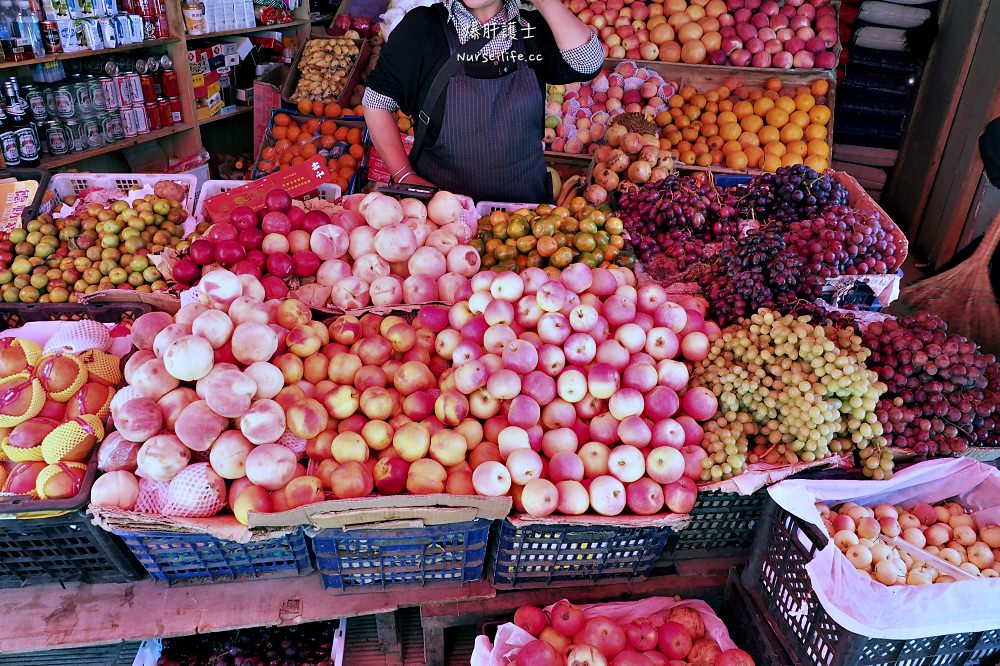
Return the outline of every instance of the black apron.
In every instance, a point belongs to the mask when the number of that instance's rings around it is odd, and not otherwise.
[[[542,145],[544,104],[537,76],[523,58],[515,63],[503,65],[504,76],[492,79],[471,78],[462,67],[448,81],[445,112],[436,142],[422,150],[414,167],[419,175],[442,189],[469,196],[476,201],[503,201],[523,203],[540,203],[552,200]],[[444,25],[452,59],[460,48],[457,34],[451,26]],[[517,51],[524,57],[523,38],[512,40]]]

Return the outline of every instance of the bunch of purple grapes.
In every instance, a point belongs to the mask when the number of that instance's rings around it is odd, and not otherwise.
[[[806,269],[798,255],[788,249],[784,236],[775,225],[752,231],[740,239],[731,237],[724,240],[720,251],[712,257],[709,269],[698,273],[698,281],[704,294],[712,305],[718,324],[726,326],[752,314],[760,308],[774,309],[783,312],[800,300],[811,301],[820,295],[821,284],[817,276]]]
[[[884,274],[895,272],[900,263],[896,255],[896,244],[892,234],[891,222],[876,213],[867,213],[844,206],[837,205],[827,209],[821,216],[792,222],[787,227],[786,235],[790,248],[802,258],[808,268],[825,278],[840,275]]]
[[[332,622],[316,622],[298,626],[255,628],[220,633],[202,634],[164,640],[162,655],[157,662],[158,666],[333,666],[331,655],[332,638],[334,627]]]
[[[776,173],[766,173],[756,177],[743,188],[738,209],[741,217],[763,219],[789,223],[822,215],[830,207],[847,205],[848,191],[829,174],[820,174],[804,164],[779,168]]]
[[[914,316],[870,324],[862,334],[863,343],[873,353],[866,363],[888,387],[881,399],[876,411],[890,445],[923,455],[961,453],[971,446],[999,446],[1000,442],[1000,368],[994,355],[981,353],[974,343],[959,335],[947,333],[947,324],[934,314],[920,313]]]

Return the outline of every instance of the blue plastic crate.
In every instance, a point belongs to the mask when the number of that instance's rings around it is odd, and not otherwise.
[[[154,580],[165,581],[169,584],[198,584],[253,579],[304,576],[314,571],[303,529],[299,529],[286,535],[243,544],[233,541],[220,539],[208,534],[184,534],[149,532],[114,531],[121,538]]]
[[[563,582],[597,582],[640,580],[648,577],[672,534],[670,527],[628,527],[611,523],[586,525],[566,524],[533,524],[516,526],[507,518],[501,524],[492,558],[491,581],[495,588],[502,589],[540,587]]]
[[[424,585],[436,583],[462,583],[478,581],[482,578],[492,520],[478,519],[472,521],[414,528],[360,530],[324,529],[310,537],[324,588],[342,590],[403,585]]]
[[[752,176],[748,175],[730,174],[715,174],[714,179],[715,183],[718,188],[727,188],[747,184],[752,180]]]

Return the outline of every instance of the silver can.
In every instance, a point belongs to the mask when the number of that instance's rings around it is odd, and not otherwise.
[[[144,103],[145,101],[141,84],[140,75],[135,72],[130,72],[126,74],[130,90],[130,102],[132,105]]]
[[[105,141],[110,144],[123,139],[124,137],[119,114],[115,111],[111,111],[99,116]]]
[[[77,113],[76,108],[76,100],[73,87],[69,85],[58,86],[53,92],[56,114],[58,117],[68,119],[76,117]]]
[[[60,121],[49,121],[42,124],[40,129],[48,148],[48,152],[53,155],[64,155],[69,153],[71,149],[70,142],[66,129]]]
[[[86,140],[83,131],[83,127],[80,121],[72,119],[68,119],[62,123],[65,128],[69,145],[72,152],[80,152],[86,150],[87,146]]]
[[[96,115],[82,119],[81,123],[86,144],[88,149],[102,147],[105,143],[105,139],[102,130],[100,119]]]
[[[134,105],[132,109],[136,122],[136,126],[138,134],[147,134],[150,130],[149,122],[144,105]]]
[[[87,84],[89,88],[92,106],[95,113],[102,113],[108,109],[103,87],[99,80],[94,77],[88,77]]]
[[[79,81],[71,85],[72,90],[76,107],[77,117],[88,116],[94,112],[93,103],[91,96],[91,90],[89,84],[85,81]]]
[[[119,114],[123,130],[123,136],[126,138],[132,138],[138,136],[137,123],[131,107],[124,106],[119,109]]]

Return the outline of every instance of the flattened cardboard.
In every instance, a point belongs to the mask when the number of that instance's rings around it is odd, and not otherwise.
[[[174,314],[180,309],[180,301],[178,297],[169,293],[157,292],[149,293],[132,290],[110,289],[86,294],[80,294],[80,303],[124,302],[129,303],[139,302],[151,305],[154,309]]]
[[[526,527],[533,525],[548,525],[610,527],[633,528],[656,527],[668,527],[676,531],[686,528],[691,522],[690,514],[660,513],[649,516],[623,514],[612,516],[590,515],[569,516],[559,515],[552,515],[541,517],[535,517],[524,514],[519,514],[509,517],[509,521],[517,528]]]
[[[449,524],[468,521],[478,518],[494,520],[504,518],[510,513],[512,502],[510,497],[489,497],[443,494],[375,496],[345,500],[330,500],[279,513],[249,513],[249,524],[251,528],[265,527],[284,528],[299,526],[309,526],[321,528],[379,527],[391,522],[398,527],[398,521],[405,521],[413,526]]]
[[[87,511],[93,518],[94,524],[108,531],[157,532],[176,534],[209,534],[214,537],[244,544],[266,540],[292,533],[292,529],[255,530],[239,523],[233,515],[223,515],[206,518],[181,518],[141,513],[103,507],[90,506]]]
[[[236,206],[247,205],[256,211],[265,207],[264,199],[267,193],[274,189],[284,189],[293,197],[300,197],[318,189],[320,185],[332,182],[331,175],[324,160],[318,156],[289,169],[284,170],[216,195],[207,199],[204,206],[207,218],[214,222],[228,222],[230,213]]]

